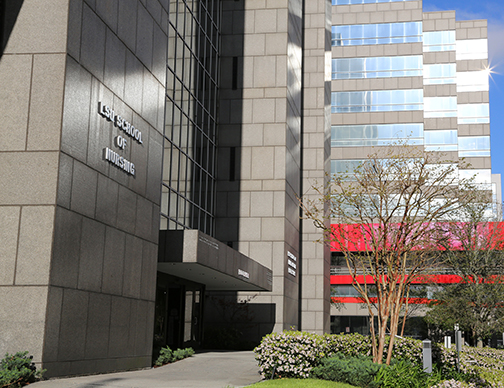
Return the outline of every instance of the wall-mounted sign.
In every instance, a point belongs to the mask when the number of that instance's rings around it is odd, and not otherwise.
[[[103,105],[101,101],[98,104],[98,113],[109,121],[113,122],[114,126],[123,132],[139,144],[143,144],[142,137],[142,132],[137,128],[136,128],[129,122],[119,115],[107,105]],[[103,149],[103,156],[104,160],[114,165],[130,175],[135,176],[136,171],[134,163],[133,163],[122,156],[118,153],[107,147]],[[114,144],[118,149],[123,150],[125,149],[128,143],[128,139],[120,135],[119,135],[114,138]]]
[[[297,257],[289,251],[287,251],[287,260],[288,268],[287,266],[288,272],[288,273],[292,275],[292,276],[296,276],[297,264]]]
[[[108,120],[113,122],[116,127],[123,131],[129,136],[136,140],[139,144],[143,144],[142,137],[142,132],[136,128],[129,122],[123,118],[119,115],[107,105],[103,105],[100,100],[98,110],[99,114]]]
[[[199,241],[217,250],[219,250],[219,245],[216,243],[202,236],[199,236]]]
[[[134,176],[135,174],[135,165],[109,148],[107,146],[104,150],[104,159],[115,165],[127,173],[130,174]]]

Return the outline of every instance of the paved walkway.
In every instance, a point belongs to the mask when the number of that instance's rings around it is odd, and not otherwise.
[[[199,353],[189,358],[162,367],[144,370],[70,378],[42,381],[29,385],[34,388],[173,388],[218,388],[243,387],[260,381],[259,370],[252,351],[243,351],[239,352],[213,352]]]

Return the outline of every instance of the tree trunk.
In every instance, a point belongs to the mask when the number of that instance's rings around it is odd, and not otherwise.
[[[393,346],[395,341],[395,337],[397,333],[399,320],[400,305],[399,301],[396,300],[396,302],[394,306],[390,321],[391,321],[390,326],[390,339],[388,347],[386,363],[388,365],[390,365],[391,360],[393,352]]]

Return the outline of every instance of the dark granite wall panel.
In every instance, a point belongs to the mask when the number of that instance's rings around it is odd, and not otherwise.
[[[72,185],[70,206],[71,210],[89,217],[94,217],[96,200],[96,192],[98,176],[97,172],[85,165],[75,160],[72,178]]]
[[[103,358],[108,352],[108,345],[110,325],[111,303],[111,296],[109,295],[95,293],[91,293],[89,297],[89,310],[88,314],[86,335],[85,356],[86,359],[96,359]]]
[[[105,56],[106,26],[103,22],[88,6],[84,5],[83,9],[80,62],[84,67],[100,80],[103,80]]]
[[[136,23],[133,22],[137,20],[138,0],[120,0],[118,3],[118,36],[133,53],[136,48]]]
[[[105,257],[103,265],[102,292],[117,295],[122,295],[124,257],[126,234],[118,229],[107,227],[105,239]]]
[[[100,174],[98,176],[97,200],[96,207],[96,219],[108,225],[113,226],[117,226],[117,213],[119,193],[119,184]]]
[[[165,93],[167,5],[154,0],[147,3],[135,0],[70,0],[66,68],[57,205],[51,270],[43,364],[51,369],[49,376],[101,372],[149,366],[151,361],[159,218]],[[106,147],[135,165],[135,174],[129,174],[103,157]],[[100,103],[114,111],[116,118],[106,118],[99,110]],[[141,138],[136,139],[127,133],[128,123],[142,132]],[[120,147],[121,139],[126,139],[126,147]]]
[[[71,58],[67,56],[67,61],[64,104],[62,133],[61,136],[61,150],[82,162],[86,162],[87,146],[87,137],[91,107],[89,102],[91,94],[91,75],[87,71]]]
[[[80,248],[80,239],[82,227],[82,217],[78,214],[62,208],[57,207],[56,211],[53,250],[53,256],[51,266],[51,276],[50,281],[52,285],[73,288],[77,287]]]
[[[84,291],[65,289],[63,295],[58,352],[58,359],[71,361],[84,359],[86,338],[89,297],[89,293]]]
[[[101,292],[102,274],[103,262],[104,258],[105,238],[105,226],[101,223],[85,217],[83,217],[82,224],[82,229],[78,281],[78,288],[97,292]]]
[[[138,260],[138,257],[142,257],[143,251],[143,244],[141,239],[136,237],[131,236],[126,239],[126,245],[124,261],[124,273],[123,280],[124,278],[122,293],[124,296],[136,298],[140,298],[140,294],[142,270],[142,261]]]

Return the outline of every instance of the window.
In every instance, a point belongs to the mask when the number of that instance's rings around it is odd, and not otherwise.
[[[350,79],[373,78],[395,77],[414,76],[422,76],[422,56],[416,56],[375,57],[359,58],[348,58],[332,59],[332,79]]]
[[[424,131],[425,149],[427,151],[457,151],[458,147],[457,148],[458,141],[457,134],[457,130],[436,130],[432,131]]]
[[[490,136],[465,136],[458,138],[459,152],[459,157],[481,157],[490,156]]]
[[[423,89],[408,89],[406,90],[361,91],[351,92],[333,92],[331,95],[331,113],[362,112],[376,112],[393,111],[416,110],[422,110],[423,106]]]
[[[440,51],[452,51],[456,49],[455,31],[436,31],[432,32],[423,32],[423,52]]]
[[[456,64],[435,64],[431,65],[423,65],[423,79],[424,85],[443,84],[452,84],[456,83]]]
[[[482,104],[460,104],[457,106],[458,114],[458,124],[470,124],[489,123],[489,103],[484,103]]]
[[[427,118],[450,117],[457,117],[457,97],[424,97],[424,117]]]
[[[491,182],[491,170],[489,169],[469,169],[465,170],[460,170],[459,173],[460,179],[465,179],[463,180],[475,178],[474,179],[475,184],[476,183],[483,184],[490,184]]]
[[[167,27],[168,31],[168,41],[166,94],[164,140],[163,179],[161,206],[161,229],[181,230],[186,228],[197,229],[212,236],[215,232],[214,225],[216,166],[215,162],[216,148],[217,112],[220,41],[219,20],[221,2],[216,0],[198,3],[198,12],[194,12],[192,2],[181,2],[170,14]]]
[[[488,72],[487,70],[478,70],[480,71],[475,71],[457,72],[457,92],[462,92],[485,91],[489,91]]]
[[[402,23],[388,23],[376,24],[350,25],[332,26],[332,46],[367,45],[381,44],[422,42],[422,22],[404,22]]]
[[[331,160],[331,174],[350,174],[361,165],[364,161],[365,160],[358,160],[352,159],[354,160]]]
[[[475,39],[471,40],[456,40],[456,60],[486,59],[488,58],[488,44],[487,39]]]
[[[398,139],[408,139],[408,144],[413,145],[423,144],[423,124],[380,124],[378,125],[362,125],[340,126],[332,126],[331,131],[331,147],[338,147],[367,146],[375,146],[388,145],[392,142]],[[455,136],[455,144],[456,142],[456,134]]]

